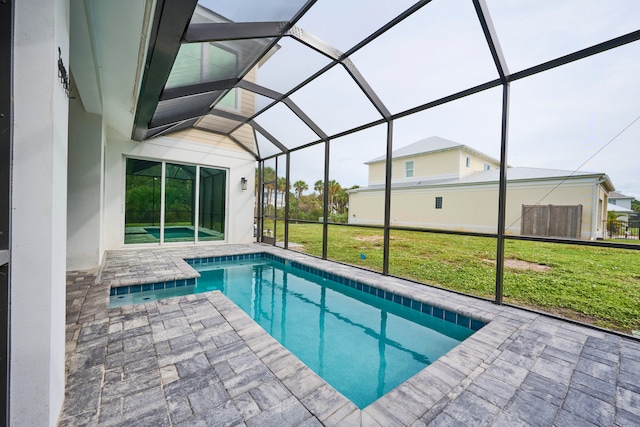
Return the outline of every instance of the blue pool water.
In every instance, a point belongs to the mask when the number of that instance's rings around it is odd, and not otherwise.
[[[194,239],[194,232],[193,228],[185,227],[165,227],[164,236],[165,240],[191,238],[189,239]],[[160,227],[145,227],[146,232],[158,239],[160,238]],[[209,237],[209,235],[199,231],[198,238]]]
[[[201,274],[195,285],[112,296],[111,306],[143,302],[158,298],[217,290],[221,291],[284,346],[335,388],[362,409],[430,364],[472,334],[473,330],[448,321],[440,309],[440,319],[412,308],[284,264],[264,259],[230,261],[194,266]]]

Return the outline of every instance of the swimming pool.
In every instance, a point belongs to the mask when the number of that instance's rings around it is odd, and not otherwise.
[[[193,239],[194,237],[194,229],[187,227],[165,227],[164,234],[164,238],[166,241],[174,239],[186,239],[184,238]],[[146,232],[154,237],[158,240],[160,237],[160,227],[145,227]],[[198,233],[198,237],[201,239],[204,237],[209,237],[209,234],[204,233],[200,230]]]
[[[298,358],[359,407],[363,408],[427,366],[483,326],[482,322],[366,285],[306,266],[266,254],[251,254],[251,257],[238,259],[227,257],[188,261],[202,274],[195,284],[166,282],[163,290],[156,284],[152,284],[154,291],[136,292],[138,288],[125,290],[112,289],[112,306],[148,301],[157,298],[216,290],[220,290]]]

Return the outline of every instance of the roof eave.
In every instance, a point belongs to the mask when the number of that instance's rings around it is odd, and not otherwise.
[[[607,191],[614,191],[609,188],[614,188],[612,182],[606,174],[589,174],[587,175],[579,175],[535,178],[513,179],[507,179],[507,183],[518,183],[535,182],[557,180],[575,180],[589,178],[593,178],[597,180],[599,184],[603,184]],[[420,184],[392,186],[392,189],[432,188],[446,187],[488,185],[496,185],[500,182],[497,180],[492,180],[488,181],[456,182],[444,183]],[[374,188],[366,187],[361,187],[353,191],[354,193],[360,191],[367,192],[384,190],[384,186]]]
[[[392,156],[392,160],[400,159],[418,156],[428,154],[432,154],[454,150],[462,150],[488,161],[498,164],[500,164],[500,161],[468,146],[461,143],[460,145],[452,147],[448,147],[444,148],[421,152],[410,154],[398,156]],[[364,164],[369,165],[377,163],[385,162],[386,158],[382,159],[376,160],[371,160],[364,163]]]
[[[422,152],[404,155],[398,156],[392,156],[392,160],[400,159],[422,155],[427,154],[431,154],[459,149],[465,146],[461,145],[454,147],[449,147],[433,150]],[[386,158],[382,159],[376,160],[371,160],[363,163],[367,165],[376,163],[385,162]]]

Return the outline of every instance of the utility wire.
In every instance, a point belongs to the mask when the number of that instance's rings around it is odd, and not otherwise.
[[[555,186],[544,195],[541,199],[536,202],[534,206],[537,206],[553,192],[559,187],[563,184],[572,176],[576,173],[586,164],[601,152],[608,146],[612,143],[632,126],[640,119],[640,115],[639,115],[607,142],[589,157],[581,164],[568,175],[562,179],[562,181]],[[512,226],[518,222],[522,219],[522,215],[516,219],[516,220],[506,227],[505,231]]]

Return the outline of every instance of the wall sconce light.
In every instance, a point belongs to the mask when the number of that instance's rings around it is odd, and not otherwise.
[[[71,93],[71,86],[68,73],[63,62],[61,54],[61,49],[59,46],[58,49],[59,56],[58,63],[58,76],[68,98],[75,99],[75,98]]]
[[[241,188],[243,191],[247,190],[247,179],[244,177],[242,177],[241,180]]]

